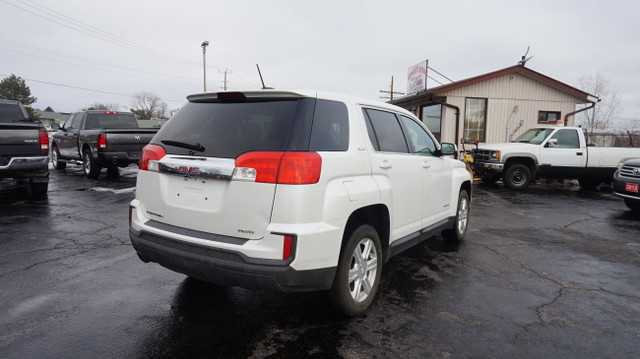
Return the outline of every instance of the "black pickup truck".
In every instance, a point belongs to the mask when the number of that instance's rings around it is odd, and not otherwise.
[[[142,148],[149,142],[158,130],[153,128],[140,128],[134,114],[129,112],[122,112],[90,110],[71,114],[61,127],[58,132],[53,135],[51,143],[53,164],[56,170],[65,169],[68,162],[82,163],[86,177],[94,179],[98,177],[102,168],[107,168],[108,176],[117,176],[120,168],[139,162]]]
[[[49,139],[44,125],[38,121],[31,119],[23,105],[19,101],[5,100],[0,100],[0,179],[9,178],[29,181],[30,195],[35,196],[46,196],[49,178],[48,163]]]

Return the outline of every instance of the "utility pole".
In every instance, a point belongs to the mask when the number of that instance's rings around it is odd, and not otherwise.
[[[389,99],[392,101],[394,98],[394,94],[403,95],[405,94],[402,92],[395,92],[394,89],[394,79],[392,75],[391,80],[390,91],[380,90],[380,93],[389,94],[389,96],[380,96],[380,98],[385,99]]]
[[[232,70],[226,69],[223,71],[219,71],[219,73],[224,74],[223,86],[223,90],[226,91],[227,89],[227,74],[231,74],[232,72]]]
[[[207,91],[206,86],[206,47],[210,46],[208,41],[204,41],[201,45],[203,53],[203,72],[204,84],[203,88],[205,93]]]

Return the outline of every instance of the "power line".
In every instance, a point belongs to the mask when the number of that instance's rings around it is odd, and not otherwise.
[[[162,59],[183,64],[200,67],[202,65],[197,62],[185,59],[153,49],[146,46],[112,34],[58,12],[29,0],[14,0],[35,10],[33,11],[9,2],[8,0],[0,0],[9,5],[31,14],[89,36],[97,38],[107,42]]]
[[[177,79],[182,80],[190,80],[188,81],[182,81],[168,80],[174,82],[186,84],[192,84],[200,79],[192,78],[187,78],[183,76],[163,74],[120,66],[102,62],[97,62],[87,59],[75,57],[46,50],[27,46],[21,44],[9,42],[0,38],[0,45],[5,44],[33,51],[37,50],[37,51],[46,53],[76,61],[124,70],[132,72]],[[30,53],[0,46],[0,49],[39,58],[46,60],[87,68],[98,71],[118,74],[129,77],[135,77],[148,80],[151,78],[107,70],[84,64],[80,64],[42,56],[37,53]]]
[[[20,77],[24,80],[48,85],[68,88],[80,90],[93,92],[113,95],[129,97],[135,97],[135,95],[116,92],[111,91],[99,90],[83,87],[71,85],[57,83],[53,82],[38,80]],[[183,102],[186,100],[162,99],[163,101],[172,102]],[[0,74],[0,76],[5,77],[10,75],[4,74]]]

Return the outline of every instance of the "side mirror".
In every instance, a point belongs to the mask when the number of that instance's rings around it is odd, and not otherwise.
[[[456,145],[452,143],[444,142],[441,145],[441,154],[444,156],[451,155],[455,155],[457,151]]]
[[[558,139],[556,138],[553,138],[549,139],[549,140],[545,146],[546,147],[553,146],[557,145]]]
[[[52,129],[58,131],[56,130],[60,130],[60,125],[56,123],[52,123],[54,124],[51,124],[51,127]]]

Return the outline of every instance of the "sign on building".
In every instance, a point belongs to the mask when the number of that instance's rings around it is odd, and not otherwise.
[[[425,61],[413,66],[408,69],[407,90],[407,95],[414,94],[427,88],[426,85],[428,64],[428,60]]]

